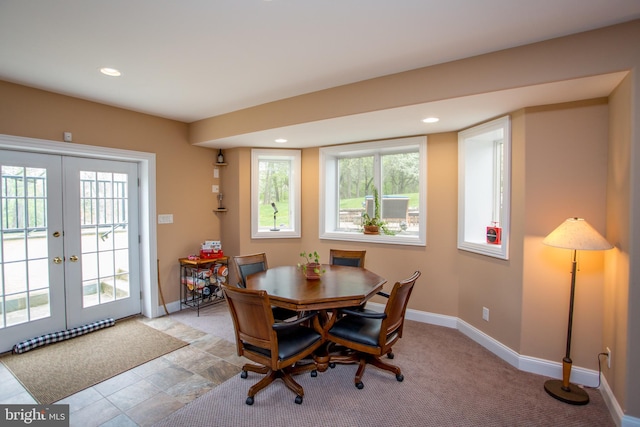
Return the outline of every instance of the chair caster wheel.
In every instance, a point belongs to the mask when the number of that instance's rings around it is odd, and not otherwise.
[[[330,364],[329,362],[329,367],[332,369],[336,367],[336,363],[332,362]]]
[[[396,377],[397,381],[402,382],[404,380],[404,376],[401,374],[400,374],[396,375]]]
[[[244,402],[248,405],[253,405],[254,401],[254,398],[252,397],[247,397],[246,401]]]
[[[298,404],[302,404],[303,400],[303,397],[299,395],[297,395],[295,399],[295,403]]]
[[[364,388],[364,384],[361,382],[359,382],[355,384],[356,388],[358,389],[362,389]]]
[[[246,379],[248,376],[248,372],[245,370],[244,369],[241,373],[241,378]]]
[[[394,353],[390,352],[387,355],[388,359],[394,359],[395,356]]]
[[[310,372],[310,376],[313,377],[317,377],[318,373],[317,370],[313,370]]]

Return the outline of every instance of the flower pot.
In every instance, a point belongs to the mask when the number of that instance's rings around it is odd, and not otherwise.
[[[305,273],[305,277],[309,280],[315,280],[320,279],[320,264],[316,263],[307,263],[306,266]],[[318,269],[318,272],[314,271]]]
[[[365,225],[364,228],[364,234],[379,234],[379,226],[367,225]]]

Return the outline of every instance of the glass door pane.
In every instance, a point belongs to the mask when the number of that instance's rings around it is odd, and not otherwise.
[[[133,163],[71,158],[65,158],[65,206],[70,207],[65,217],[65,248],[69,261],[66,266],[68,280],[67,297],[67,313],[70,323],[75,325],[108,317],[120,318],[140,312],[140,298],[138,274],[138,260],[137,165]]]
[[[0,336],[2,343],[0,351],[6,351],[18,342],[48,332],[54,332],[65,328],[64,305],[64,282],[61,195],[60,157],[36,154],[3,151],[0,167]]]

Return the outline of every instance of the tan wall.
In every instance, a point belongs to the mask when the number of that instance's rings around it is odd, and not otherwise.
[[[609,134],[610,143],[608,157],[609,170],[607,184],[607,235],[611,243],[615,246],[613,250],[607,251],[605,256],[607,268],[603,293],[603,301],[604,307],[603,338],[604,345],[613,350],[611,368],[603,367],[608,383],[619,401],[629,400],[629,407],[640,408],[640,385],[638,381],[629,381],[625,367],[638,366],[637,351],[634,357],[629,358],[629,342],[626,338],[631,334],[639,335],[639,328],[630,328],[630,325],[639,325],[640,321],[630,321],[630,270],[630,252],[632,240],[628,231],[630,227],[630,198],[632,146],[630,142],[632,127],[632,99],[631,95],[632,77],[628,76],[610,97]]]
[[[174,223],[157,225],[158,257],[160,264],[160,278],[166,303],[179,300],[179,275],[177,259],[198,251],[202,240],[219,238],[219,223],[212,211],[215,205],[215,199],[211,192],[211,186],[214,182],[212,165],[216,154],[213,150],[192,146],[187,141],[188,129],[186,124],[81,100],[0,81],[0,133],[4,134],[57,141],[61,141],[64,130],[72,132],[74,143],[155,153],[157,174],[156,186],[157,214],[174,214]]]
[[[565,351],[570,284],[571,250],[546,247],[541,240],[567,218],[576,216],[584,218],[601,233],[605,233],[607,157],[608,141],[608,107],[604,98],[593,101],[532,108],[528,108],[525,115],[526,149],[525,222],[522,331],[522,354],[549,360],[561,361]],[[603,307],[602,302],[604,263],[604,251],[580,251],[579,256],[579,270],[577,275],[571,356],[575,365],[597,370],[598,353],[604,350],[602,342]]]

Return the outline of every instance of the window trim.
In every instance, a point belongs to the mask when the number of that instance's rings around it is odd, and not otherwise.
[[[391,139],[326,147],[319,148],[319,239],[349,241],[382,244],[392,244],[416,246],[426,246],[427,202],[427,136],[412,137]],[[417,145],[420,165],[419,190],[420,195],[419,208],[421,214],[418,221],[419,227],[418,235],[405,236],[399,235],[367,235],[361,233],[334,231],[328,230],[328,211],[333,212],[337,209],[335,205],[336,197],[337,170],[335,161],[338,157],[347,153],[356,154],[364,154],[375,151],[382,153],[386,151],[393,152],[400,147]],[[379,171],[375,171],[376,177],[379,182]],[[331,209],[326,205],[332,202]],[[330,178],[333,182],[329,183]]]
[[[458,133],[458,249],[506,260],[509,260],[510,215],[511,173],[511,136],[510,115],[502,117],[465,130]],[[469,241],[465,228],[467,211],[471,214],[481,209],[473,209],[466,205],[466,199],[465,176],[467,172],[466,153],[466,141],[471,138],[503,128],[503,159],[502,195],[502,208],[499,216],[502,220],[499,225],[501,229],[501,244],[497,245],[484,242]],[[496,164],[494,162],[491,179],[495,181],[497,175]],[[496,205],[496,199],[494,198],[492,204]],[[494,160],[496,153],[492,153]],[[496,150],[494,145],[492,151]]]
[[[285,149],[251,149],[251,238],[259,239],[301,238],[301,150]],[[260,230],[259,225],[259,183],[258,179],[259,175],[258,168],[259,161],[264,158],[281,159],[291,161],[289,200],[289,211],[290,223],[294,228],[286,230],[282,229],[278,231],[266,230]]]

